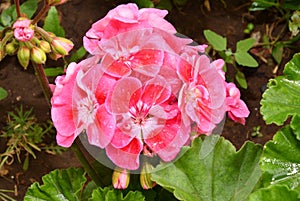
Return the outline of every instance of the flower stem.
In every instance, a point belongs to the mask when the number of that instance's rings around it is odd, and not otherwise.
[[[103,183],[98,175],[92,166],[86,158],[82,151],[81,150],[79,146],[80,144],[78,137],[75,141],[76,142],[72,144],[72,150],[76,155],[80,162],[84,168],[85,170],[88,174],[98,186],[103,187],[104,187],[104,183]]]
[[[44,6],[40,12],[36,15],[34,19],[33,19],[31,24],[33,24],[33,25],[37,23],[44,15],[51,7],[52,6],[47,5],[49,4],[44,3]]]
[[[18,0],[14,0],[14,1],[16,8],[17,16],[18,18],[21,17],[20,3],[20,1]]]
[[[42,64],[37,64],[33,62],[32,62],[37,78],[41,86],[45,97],[49,106],[50,107],[51,107],[50,100],[52,96],[52,92],[49,86],[49,83],[43,68]]]

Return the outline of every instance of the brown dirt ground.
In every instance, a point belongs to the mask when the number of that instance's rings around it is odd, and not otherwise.
[[[255,30],[264,33],[266,24],[271,25],[276,14],[272,12],[258,12],[252,13],[248,12],[249,1],[243,0],[227,0],[226,6],[220,1],[211,1],[211,12],[204,7],[203,1],[189,1],[183,8],[178,11],[175,9],[166,17],[177,29],[181,33],[193,39],[200,44],[205,43],[203,35],[203,30],[210,29],[222,35],[227,37],[229,47],[233,49],[237,41],[247,37],[243,32],[248,22],[253,22],[255,26]],[[257,69],[241,68],[247,77],[249,87],[247,90],[241,89],[242,98],[246,103],[250,109],[251,113],[245,126],[235,123],[227,118],[226,120],[222,135],[233,143],[238,149],[246,140],[250,140],[262,144],[271,139],[274,133],[278,130],[278,126],[265,124],[259,111],[261,96],[264,88],[269,79],[274,77],[282,72],[283,65],[279,66],[277,73],[273,74],[274,63],[267,64],[258,59],[260,65]],[[39,121],[43,122],[50,118],[49,109],[43,95],[38,82],[35,78],[33,70],[30,68],[25,71],[18,64],[15,57],[6,57],[0,64],[0,86],[4,87],[8,90],[9,94],[8,98],[0,102],[0,130],[5,126],[8,111],[12,111],[16,107],[22,104],[27,109],[32,108]],[[22,171],[22,166],[18,163],[5,167],[10,171],[7,175],[0,178],[0,189],[15,189],[17,194],[15,198],[21,201],[28,186],[34,181],[41,181],[41,176],[56,168],[64,168],[72,166],[81,166],[71,151],[68,151],[63,154],[54,156],[42,152],[37,154],[37,160],[31,159],[29,170],[25,172]],[[71,39],[75,43],[75,50],[82,45],[82,38],[93,22],[101,18],[112,8],[124,1],[84,0],[73,0],[58,7],[63,20],[62,24],[66,31],[66,37]],[[264,137],[252,137],[251,134],[255,126],[261,126],[261,132]],[[283,64],[291,58],[293,52],[290,50],[285,50]],[[2,152],[5,148],[5,140],[0,138],[0,151]],[[48,62],[46,66],[54,66],[62,63]],[[228,71],[229,75],[233,75],[234,71],[229,67]],[[270,55],[266,53],[266,58],[272,62]]]

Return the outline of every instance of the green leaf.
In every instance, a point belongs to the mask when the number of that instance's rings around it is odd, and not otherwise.
[[[246,52],[254,45],[255,41],[255,39],[253,38],[249,38],[247,39],[241,40],[237,42],[237,45],[236,52]]]
[[[98,188],[97,184],[94,182],[92,181],[90,182],[86,185],[82,194],[81,197],[80,201],[88,201],[88,199],[90,199],[94,190]]]
[[[150,0],[134,0],[134,1],[138,6],[140,8],[153,8],[154,6],[153,2]]]
[[[293,129],[294,133],[295,134],[297,139],[300,140],[300,115],[295,115],[292,119],[292,120],[290,124],[291,128]]]
[[[5,99],[8,95],[7,91],[3,88],[1,86],[0,88],[0,100],[1,100]]]
[[[222,51],[226,50],[227,39],[210,30],[204,30],[204,35],[207,41],[212,45],[214,49],[218,51]]]
[[[44,73],[45,71],[46,76],[57,76],[64,73],[64,68],[62,67],[54,67],[52,68],[44,68]]]
[[[60,24],[60,22],[57,9],[56,10],[55,6],[52,6],[48,12],[48,14],[45,20],[45,22],[43,28],[47,31],[51,32],[58,36],[63,37],[65,37],[65,32],[63,28]]]
[[[130,191],[124,198],[123,195],[123,194],[121,190],[113,189],[107,187],[103,189],[99,188],[93,191],[92,196],[93,197],[88,200],[91,201],[144,201],[145,199],[145,198],[141,192],[137,191],[133,192],[134,191]]]
[[[260,165],[262,170],[266,172],[271,175],[271,179],[270,184],[274,185],[277,184],[285,185],[294,190],[298,191],[299,194],[300,192],[300,141],[298,141],[290,126],[286,126],[275,134],[272,141],[266,142],[261,159]]]
[[[300,103],[300,53],[293,55],[292,60],[287,63],[285,67],[284,74],[283,76],[279,76],[274,79],[271,79],[268,84],[268,89],[264,92],[263,97],[261,101],[261,112],[265,121],[269,124],[274,123],[278,125],[282,125],[286,120],[290,116],[300,114],[300,109],[299,111]]]
[[[262,151],[262,147],[251,142],[247,142],[237,153],[235,147],[228,141],[223,138],[216,135],[212,135],[204,138],[204,140],[200,138],[195,139],[191,147],[177,160],[173,163],[168,163],[159,165],[153,170],[152,177],[153,180],[163,187],[172,191],[177,199],[188,201],[230,201],[238,201],[245,200],[251,192],[261,176],[261,172],[259,166],[259,159]]]
[[[273,185],[275,186],[271,186],[268,188],[263,188],[251,194],[248,200],[249,201],[282,201],[280,200],[285,201],[299,201],[298,195],[297,192],[294,191],[289,189],[285,186],[277,185]]]
[[[239,71],[238,70],[235,76],[236,80],[241,87],[245,89],[247,89],[247,85],[248,87],[247,82],[247,81],[243,72]]]
[[[20,6],[21,12],[25,14],[29,19],[32,18],[32,17],[35,13],[38,7],[38,1],[34,0],[28,0],[26,1]],[[13,14],[14,18],[15,20],[17,16],[16,11],[15,10]]]
[[[59,201],[63,200],[70,201],[80,201],[80,193],[86,180],[84,171],[81,169],[70,168],[65,170],[55,170],[46,175],[42,177],[43,185],[40,185],[36,182],[31,185],[27,191],[25,196],[24,201],[33,201],[31,200],[40,201],[49,201],[47,200],[55,201]]]
[[[283,47],[284,47],[282,43],[277,43],[272,50],[272,56],[278,65],[279,63],[280,65],[281,59],[282,61],[283,51]]]
[[[251,11],[256,11],[268,9],[270,7],[275,6],[279,6],[276,3],[277,0],[256,0],[254,1],[253,1],[249,9]]]
[[[249,53],[245,52],[237,52],[235,53],[234,54],[235,58],[237,63],[240,65],[248,67],[258,67],[258,63],[257,62]]]
[[[70,63],[73,62],[77,62],[83,58],[86,54],[87,52],[83,46],[81,47],[74,53],[72,55],[69,61]]]
[[[300,10],[300,1],[294,0],[286,0],[282,3],[282,7],[285,9],[298,10]]]
[[[156,7],[157,8],[161,9],[165,9],[169,11],[170,11],[174,8],[173,7],[171,0],[166,0],[162,1],[159,1],[159,2]]]
[[[6,9],[2,12],[0,17],[1,23],[4,27],[6,26],[10,26],[12,24],[13,18],[13,13],[15,10],[15,5],[14,5],[12,6],[11,6],[7,9]]]

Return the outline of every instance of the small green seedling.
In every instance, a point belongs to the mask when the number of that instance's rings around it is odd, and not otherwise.
[[[253,127],[253,132],[251,134],[252,137],[263,137],[263,134],[261,132],[261,126],[255,126],[257,127]]]
[[[237,68],[237,64],[242,66],[249,67],[258,67],[258,63],[257,62],[248,52],[253,46],[256,40],[252,38],[248,38],[243,40],[238,41],[236,45],[236,51],[234,52],[229,48],[227,48],[227,39],[224,37],[210,30],[204,30],[204,35],[206,39],[213,48],[222,57],[226,63],[232,64],[237,72],[235,78],[239,85],[243,88],[247,88],[247,84],[246,79],[243,73]]]

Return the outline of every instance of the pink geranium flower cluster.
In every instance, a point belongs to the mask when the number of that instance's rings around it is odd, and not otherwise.
[[[225,63],[221,60],[211,61],[204,53],[205,45],[195,46],[189,44],[193,41],[175,35],[176,31],[174,27],[164,19],[167,11],[152,8],[139,10],[135,4],[128,4],[119,6],[109,12],[104,18],[93,24],[84,38],[84,46],[92,56],[77,64],[72,62],[67,69],[66,75],[57,77],[52,101],[52,118],[57,131],[57,141],[60,146],[69,147],[78,135],[85,131],[87,135],[89,143],[104,149],[107,155],[115,165],[125,169],[132,170],[138,169],[140,165],[139,158],[140,154],[150,157],[157,156],[164,161],[171,161],[176,157],[182,146],[187,145],[196,135],[191,136],[190,132],[209,135],[220,121],[224,118],[226,111],[233,120],[244,124],[249,112],[245,103],[241,100],[239,91],[233,83],[227,83],[222,68]]]

